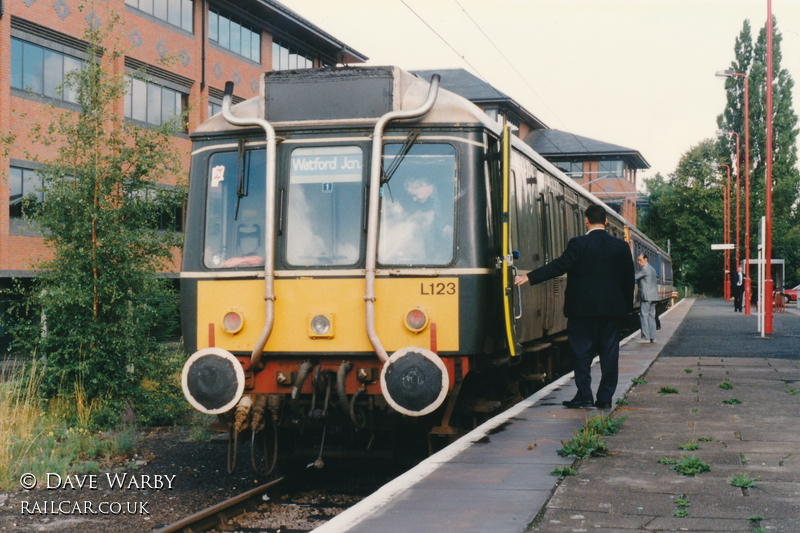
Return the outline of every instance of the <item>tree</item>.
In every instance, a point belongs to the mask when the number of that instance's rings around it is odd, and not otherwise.
[[[723,186],[728,176],[723,179],[717,167],[719,155],[715,141],[708,139],[693,147],[683,155],[675,172],[666,179],[660,174],[645,183],[650,206],[642,215],[639,224],[640,228],[665,250],[669,238],[674,270],[675,285],[690,285],[694,291],[710,295],[722,295],[722,252],[711,252],[710,244],[722,242]]]
[[[782,36],[777,27],[777,21],[773,16],[773,159],[772,166],[773,188],[773,256],[787,261],[787,277],[793,282],[800,280],[800,217],[797,211],[797,203],[800,196],[800,173],[797,168],[797,118],[792,106],[793,79],[787,70],[781,68],[781,49]],[[765,214],[766,132],[766,25],[760,31],[756,42],[753,46],[749,21],[745,20],[743,28],[735,44],[735,58],[731,65],[732,71],[747,74],[749,85],[749,111],[751,171],[750,181],[751,193],[751,254],[755,255],[758,221]],[[728,100],[726,108],[718,118],[718,125],[724,129],[738,132],[744,142],[744,130],[743,79],[737,76],[726,79]],[[735,142],[732,136],[720,140],[721,151],[730,155],[729,160],[735,161]],[[744,204],[744,180],[741,180],[741,192]]]
[[[184,187],[161,185],[182,174],[179,156],[172,147],[171,136],[182,124],[183,116],[155,129],[132,126],[119,112],[129,78],[115,72],[111,65],[121,57],[121,52],[101,45],[114,40],[118,19],[113,13],[103,25],[88,25],[84,35],[90,59],[67,76],[63,88],[76,92],[80,111],[53,109],[54,120],[44,127],[34,126],[30,136],[35,144],[48,146],[55,155],[46,159],[30,153],[29,157],[43,165],[39,172],[45,199],[39,204],[27,201],[24,214],[41,230],[53,257],[38,266],[43,271],[25,297],[24,316],[16,330],[19,341],[46,359],[44,385],[48,395],[82,393],[88,399],[136,399],[142,381],[158,358],[160,348],[153,334],[169,312],[174,312],[174,296],[166,280],[156,274],[168,268],[180,239],[169,222],[183,202]]]

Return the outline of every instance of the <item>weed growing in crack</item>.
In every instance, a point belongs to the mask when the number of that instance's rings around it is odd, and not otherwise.
[[[728,480],[731,485],[736,487],[743,488],[748,488],[755,487],[755,480],[745,473],[746,474],[738,474],[731,476]]]
[[[627,417],[614,418],[606,414],[597,414],[586,420],[583,427],[588,427],[600,434],[605,436],[614,435],[618,428],[622,427]]]
[[[555,467],[553,471],[549,472],[551,476],[558,476],[561,480],[568,476],[578,475],[578,470],[573,468],[566,466],[562,468]]]
[[[673,466],[671,468],[681,475],[691,476],[710,471],[710,466],[698,457],[691,456],[689,457],[682,457],[680,461]]]
[[[677,394],[680,392],[675,388],[666,386],[662,386],[658,391],[660,395]]]
[[[572,439],[565,442],[562,441],[563,447],[557,451],[558,455],[565,457],[584,458],[596,456],[605,456],[608,452],[608,448],[606,443],[601,434],[589,427],[585,426],[579,430],[574,431]]]
[[[742,403],[742,401],[738,399],[734,398],[730,398],[730,399],[723,400],[722,404],[733,405],[737,405]]]
[[[686,451],[692,451],[700,449],[700,446],[696,442],[688,441],[683,444],[678,446],[678,450],[679,449]]]
[[[724,390],[730,390],[734,388],[733,384],[729,381],[724,381],[718,384],[719,388],[723,389]]]

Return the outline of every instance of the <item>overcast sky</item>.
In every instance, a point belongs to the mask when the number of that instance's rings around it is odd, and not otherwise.
[[[715,71],[729,68],[734,56],[734,44],[745,19],[750,19],[754,39],[767,20],[767,0],[278,0],[349,46],[370,58],[366,65],[395,65],[405,69],[466,68],[513,98],[551,127],[639,150],[652,167],[640,173],[640,178],[673,172],[682,154],[702,140],[715,136],[716,118],[725,108],[724,79],[715,77]],[[800,75],[800,0],[773,0],[772,9],[782,35],[783,68],[787,68],[797,83]],[[794,109],[797,114],[800,104],[800,81],[794,90]]]

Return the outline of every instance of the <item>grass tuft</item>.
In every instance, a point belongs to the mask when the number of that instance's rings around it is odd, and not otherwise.
[[[710,466],[699,458],[697,457],[692,456],[680,458],[682,459],[671,468],[681,475],[690,476],[710,471]]]
[[[731,476],[728,480],[731,485],[736,487],[743,488],[748,488],[755,487],[755,480],[745,473],[746,474],[738,474]]]
[[[584,426],[592,429],[598,433],[607,436],[613,435],[616,433],[617,429],[623,426],[626,419],[626,417],[615,418],[603,413],[594,415],[587,419]]]
[[[561,480],[568,476],[578,475],[578,470],[570,467],[566,466],[562,468],[555,467],[553,471],[549,472],[551,476],[558,476]]]
[[[678,449],[686,451],[692,451],[700,449],[700,446],[696,442],[690,441],[685,442],[685,443],[678,446]]]
[[[718,385],[720,389],[726,390],[730,390],[734,388],[733,384],[729,381],[723,381]]]
[[[631,380],[634,385],[639,385],[646,384],[647,382],[647,380],[640,378],[634,378]]]
[[[4,376],[0,383],[0,441],[0,490],[13,490],[19,488],[18,480],[23,473],[33,473],[39,479],[45,479],[50,472],[64,476],[68,474],[90,474],[100,472],[101,459],[133,453],[138,444],[138,435],[134,427],[130,427],[119,431],[105,432],[93,430],[91,424],[94,414],[101,406],[95,402],[88,402],[80,387],[76,387],[77,395],[69,399],[42,400],[38,391],[43,373],[39,364],[31,363],[19,374],[12,376]]]
[[[608,452],[608,448],[606,443],[601,434],[591,428],[585,426],[579,430],[574,431],[572,439],[562,443],[563,447],[557,451],[558,455],[565,457],[584,458],[596,456],[605,456]]]
[[[737,405],[742,403],[742,401],[738,399],[734,398],[730,398],[732,399],[727,399],[722,402],[723,404],[732,405]]]
[[[666,386],[662,386],[658,391],[660,395],[677,394],[680,392],[675,388]]]

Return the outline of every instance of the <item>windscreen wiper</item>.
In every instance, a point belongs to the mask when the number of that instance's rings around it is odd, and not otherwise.
[[[238,161],[237,192],[237,201],[235,211],[234,221],[238,220],[238,215],[241,199],[249,194],[249,180],[245,179],[246,175],[245,168],[245,140],[240,138],[238,146]]]
[[[382,185],[388,183],[404,158],[407,155],[415,141],[419,137],[419,132],[411,132],[405,141],[399,152],[394,159],[388,170],[384,172],[381,182]]]

